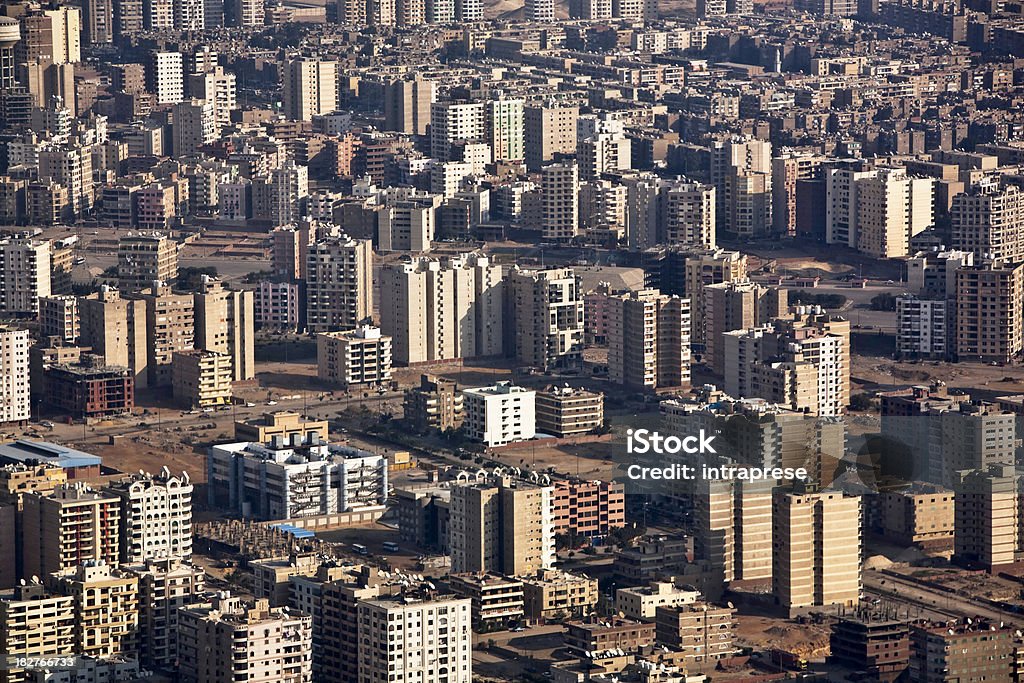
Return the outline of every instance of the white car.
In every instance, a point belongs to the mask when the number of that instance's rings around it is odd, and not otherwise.
[[[277,405],[277,401],[271,400],[267,402],[268,407],[269,406],[273,406]]]

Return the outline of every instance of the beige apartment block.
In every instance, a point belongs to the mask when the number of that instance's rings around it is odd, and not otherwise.
[[[1019,356],[1024,349],[1024,323],[1021,318],[1024,307],[1024,263],[1014,265],[1006,263],[992,262],[956,270],[956,311],[955,352],[960,361],[1008,362]]]
[[[172,382],[171,366],[175,352],[192,350],[194,346],[195,320],[193,295],[189,294],[174,294],[169,286],[151,287],[142,293],[132,296],[145,303],[146,336],[148,347],[149,386],[169,386]]]
[[[40,333],[41,337],[56,337],[64,342],[73,344],[78,341],[80,334],[80,320],[77,297],[66,295],[64,296],[47,296],[39,298],[39,313]]]
[[[1013,464],[992,464],[986,468],[964,472],[962,480],[955,488],[956,495],[955,516],[955,541],[954,556],[961,561],[990,570],[997,567],[1014,563],[1021,535],[1020,524],[1021,513],[1019,508],[1020,488],[1020,478]]]
[[[687,252],[684,269],[685,292],[691,301],[691,342],[698,348],[703,348],[709,341],[706,333],[704,319],[704,306],[699,304],[705,300],[704,288],[710,285],[747,279],[747,256],[738,251],[729,251],[718,248]]]
[[[645,289],[609,298],[607,307],[608,357],[608,374],[610,382],[634,390],[678,389],[690,385],[690,299],[661,294],[657,289]]]
[[[266,600],[259,599],[246,604],[239,598],[222,592],[207,603],[191,606],[179,612],[179,672],[183,683],[236,683],[239,679],[254,683],[310,683],[312,679],[312,620],[310,616],[284,608],[271,608]]]
[[[697,487],[694,499],[695,545],[696,555],[722,571],[722,581],[726,583],[734,581],[766,581],[772,577],[772,492],[774,481],[745,482],[737,480],[715,480],[703,479],[695,483]]]
[[[155,233],[130,233],[120,237],[118,245],[118,275],[119,289],[124,292],[136,292],[152,287],[154,282],[169,283],[178,277],[178,257],[177,244],[165,234]]]
[[[202,408],[230,404],[232,399],[232,386],[233,376],[231,355],[202,350],[173,351],[172,372],[172,392],[174,397],[181,405],[193,408]]]
[[[571,268],[552,269],[536,271],[520,269],[517,265],[508,273],[507,286],[511,288],[510,297],[513,323],[505,333],[511,336],[509,347],[519,363],[545,370],[561,367],[572,367],[581,362],[584,326],[583,294],[580,279]]]
[[[777,287],[770,287],[742,280],[736,280],[705,286],[701,304],[704,310],[705,345],[703,359],[704,363],[711,366],[717,375],[724,375],[724,333],[737,330],[743,330],[766,324],[774,319],[785,317],[788,311],[788,291]]]
[[[952,248],[970,253],[979,261],[990,259],[1014,263],[1024,262],[1024,191],[1016,185],[1008,184],[1001,187],[983,186],[956,195],[953,199],[950,214],[952,221]]]
[[[846,496],[839,492],[802,493],[776,490],[773,501],[773,539],[774,551],[772,573],[775,601],[792,614],[818,607],[840,606],[853,607],[860,600],[861,574],[860,496]]]
[[[493,573],[468,573],[451,575],[449,579],[449,587],[458,596],[471,599],[473,622],[477,627],[495,624],[502,625],[518,621],[524,616],[523,595],[523,586],[521,581]]]
[[[82,484],[60,486],[50,494],[36,493],[26,494],[23,498],[24,553],[22,576],[44,577],[52,573],[74,568],[88,561],[102,561],[115,566],[119,559],[120,523],[120,499],[112,495],[95,491]]]
[[[392,337],[382,334],[379,327],[362,326],[350,331],[321,333],[317,335],[317,360],[318,378],[324,381],[348,386],[357,385],[372,385],[381,386],[390,381],[392,366]]]
[[[524,133],[526,162],[530,171],[540,171],[543,165],[554,160],[556,154],[575,154],[577,143],[577,121],[579,117],[579,108],[575,106],[567,106],[554,103],[549,103],[536,106],[527,106],[524,110]]]
[[[290,576],[315,576],[321,565],[321,559],[314,553],[304,553],[294,552],[285,557],[265,558],[250,562],[254,577],[253,593],[256,598],[268,600],[270,607],[285,607],[289,605],[291,589]]]
[[[196,348],[230,355],[232,362],[232,381],[245,381],[255,378],[254,341],[254,296],[252,291],[227,290],[220,281],[204,276],[199,291],[193,295],[195,329],[194,344]]]
[[[941,486],[916,482],[909,489],[882,492],[879,497],[881,529],[886,538],[897,543],[909,546],[914,545],[926,550],[944,550],[952,547],[955,527],[955,492]]]
[[[103,286],[99,292],[77,299],[81,324],[80,343],[91,348],[94,354],[103,356],[107,365],[130,368],[134,376],[136,389],[146,388],[149,384],[149,358],[146,316],[146,303],[141,300],[122,298],[118,290]]]
[[[303,443],[315,434],[326,440],[329,431],[327,420],[306,419],[297,413],[285,411],[278,411],[264,414],[258,418],[235,422],[235,440],[240,441],[260,443],[270,443],[276,435],[282,437],[289,443],[292,435],[298,435]]]
[[[138,626],[139,658],[145,667],[162,668],[174,667],[178,660],[178,609],[203,601],[206,576],[205,571],[176,557],[165,557],[138,564],[121,565],[123,570],[138,579]]]
[[[463,395],[456,382],[432,375],[422,375],[420,385],[407,391],[404,398],[404,419],[417,431],[435,429],[441,432],[456,429],[462,424],[463,414]]]
[[[381,272],[380,326],[383,332],[392,337],[395,362],[402,365],[502,355],[503,349],[503,294],[505,286],[501,267],[482,254],[470,253],[446,259],[426,258],[385,266]]]
[[[402,599],[365,600],[358,604],[359,639],[357,683],[376,683],[389,677],[392,666],[403,672],[405,681],[447,681],[451,683],[472,683],[472,623],[471,600],[465,598],[441,597],[428,600]],[[398,640],[394,636],[398,628],[404,636]]]
[[[537,391],[535,400],[536,432],[548,434],[561,438],[590,432],[601,427],[604,422],[604,393],[569,387],[552,386],[542,391]]]
[[[99,560],[51,574],[49,579],[56,591],[73,599],[75,623],[74,628],[74,653],[96,657],[107,657],[136,654],[138,644],[138,578]]]
[[[559,615],[580,617],[590,613],[597,603],[599,596],[598,583],[596,579],[555,569],[542,569],[529,576],[518,577],[523,582],[525,615],[528,619],[535,620],[554,617]]]
[[[517,576],[553,567],[554,559],[553,487],[507,477],[496,481],[460,484],[451,488],[450,516],[452,571],[456,573],[497,571],[509,576]]]
[[[71,596],[50,594],[36,579],[25,585],[0,593],[0,652],[9,657],[29,657],[62,656],[74,652],[75,642],[75,618],[74,601]],[[0,683],[22,683],[28,679],[27,671],[15,667],[4,667],[0,672]]]
[[[373,314],[373,297],[372,274],[373,255],[371,239],[359,240],[343,237],[315,243],[308,247],[307,260],[307,324],[310,332],[321,332],[355,329]]]
[[[542,221],[540,227],[543,239],[563,243],[567,243],[579,234],[579,201],[580,181],[579,168],[575,162],[565,162],[546,166],[542,169],[541,186]]]
[[[620,588],[615,591],[615,608],[627,617],[634,619],[654,619],[659,608],[666,607],[670,608],[697,603],[700,598],[700,592],[681,587],[672,580],[650,582],[648,586]]]
[[[719,660],[732,656],[736,650],[733,638],[734,609],[701,602],[677,606],[657,607],[655,616],[657,643],[682,651],[682,662],[687,672],[714,670]]]

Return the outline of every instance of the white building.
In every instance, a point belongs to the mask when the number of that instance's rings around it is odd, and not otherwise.
[[[452,160],[452,146],[459,142],[479,142],[487,139],[486,111],[487,102],[436,102],[431,105],[431,157],[441,162]]]
[[[39,313],[40,333],[41,337],[57,337],[68,343],[75,343],[80,335],[80,317],[78,307],[78,297],[68,295],[66,296],[57,296],[39,297]]]
[[[143,563],[151,559],[162,557],[176,557],[187,559],[192,555],[192,499],[193,487],[186,472],[179,477],[171,475],[166,466],[159,475],[137,474],[109,486],[107,491],[121,499],[121,516],[120,551],[121,561],[127,563]]]
[[[387,600],[363,600],[358,603],[359,650],[358,683],[378,683],[383,680],[398,683],[423,683],[439,681],[450,683],[472,683],[472,630],[471,599],[446,597],[422,600],[407,597]]]
[[[27,421],[30,417],[30,396],[29,349],[30,340],[28,331],[5,327],[0,327],[0,424]]]
[[[656,581],[647,586],[623,588],[617,589],[615,595],[615,608],[629,618],[639,620],[643,619],[654,620],[657,607],[673,607],[695,603],[699,600],[701,595],[698,591],[681,588],[672,581]]]
[[[951,341],[953,334],[951,319],[950,303],[945,299],[920,299],[914,296],[906,295],[897,298],[897,351],[900,355],[915,358],[927,358],[944,359],[952,353]]]
[[[909,178],[903,169],[881,169],[873,176],[857,181],[856,201],[857,221],[856,248],[861,252],[876,258],[895,258],[908,256],[910,239],[933,224],[933,180],[926,178]]]
[[[180,102],[184,99],[184,73],[182,52],[157,52],[152,55],[151,70],[149,76],[151,91],[155,93],[157,104],[174,104]]]
[[[190,76],[190,91],[193,96],[211,103],[217,132],[230,123],[230,114],[237,106],[236,77],[234,73],[224,71],[223,67],[217,66],[211,71]]]
[[[288,442],[281,436],[266,444],[239,442],[213,446],[207,456],[210,503],[239,512],[243,517],[275,520],[314,516],[361,510],[374,509],[384,504],[388,494],[387,458],[354,448],[322,443],[319,435],[315,434],[304,442],[296,435]]]
[[[468,437],[482,442],[489,447],[498,446],[534,438],[536,426],[535,407],[536,392],[507,382],[499,382],[493,386],[470,388],[463,391],[464,401],[464,427]]]
[[[392,340],[390,336],[382,335],[379,327],[361,326],[352,331],[321,333],[317,335],[317,357],[318,379],[347,386],[356,385],[382,385],[390,381],[392,366]]]
[[[0,315],[35,315],[39,312],[39,297],[48,297],[51,292],[51,247],[49,242],[36,240],[16,238],[0,241]]]

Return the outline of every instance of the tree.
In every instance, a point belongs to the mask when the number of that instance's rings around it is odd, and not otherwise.
[[[896,301],[896,296],[890,293],[880,293],[871,298],[870,305],[871,310],[880,311],[895,311],[897,306]]]
[[[201,284],[203,275],[211,277],[217,277],[218,273],[217,268],[212,266],[190,267],[192,266],[179,268],[178,275],[176,282],[177,289],[187,291],[191,291],[198,290]]]
[[[857,411],[864,411],[871,410],[873,406],[869,395],[865,393],[859,393],[851,396],[850,403],[850,409]]]

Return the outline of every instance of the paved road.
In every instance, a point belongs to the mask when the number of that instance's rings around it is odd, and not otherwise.
[[[966,596],[931,590],[912,581],[876,571],[864,571],[864,584],[867,591],[876,594],[905,601],[909,603],[924,606],[934,606],[940,615],[969,617],[980,616],[991,620],[1017,623],[1021,623],[1021,615],[992,607],[978,600]]]

